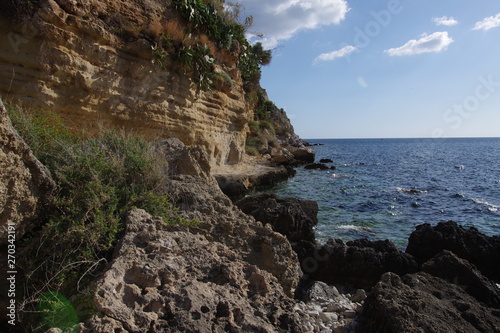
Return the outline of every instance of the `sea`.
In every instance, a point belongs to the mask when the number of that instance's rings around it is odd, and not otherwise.
[[[371,240],[390,240],[403,251],[406,247],[408,238],[417,225],[424,223],[434,224],[451,220],[466,228],[474,227],[486,235],[500,235],[500,138],[443,138],[439,139],[339,139],[307,140],[312,144],[323,144],[311,147],[316,151],[316,163],[321,159],[330,159],[334,162],[324,164],[336,169],[322,170],[309,170],[299,167],[296,176],[272,189],[277,195],[317,201],[319,206],[318,223],[316,230],[317,239],[320,244],[331,238],[339,238],[347,241],[359,238],[367,238]]]

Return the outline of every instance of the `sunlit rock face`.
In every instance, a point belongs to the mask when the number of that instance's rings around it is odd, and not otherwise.
[[[215,68],[219,72],[224,73],[233,82],[218,82],[210,92],[197,91],[196,87],[170,58],[164,71],[151,62],[153,41],[146,33],[139,33],[133,38],[124,38],[117,29],[124,29],[121,22],[126,22],[128,31],[146,29],[155,23],[171,18],[175,14],[167,1],[153,0],[127,1],[88,1],[48,0],[21,19],[10,22],[5,18],[0,19],[0,94],[4,99],[19,101],[30,107],[49,109],[58,112],[71,127],[93,134],[104,128],[117,127],[127,132],[142,135],[149,139],[175,137],[187,145],[197,145],[204,149],[212,166],[238,163],[241,159],[244,149],[249,119],[252,115],[246,105],[241,76],[236,64]]]

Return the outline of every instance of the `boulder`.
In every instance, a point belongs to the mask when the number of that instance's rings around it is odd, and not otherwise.
[[[274,275],[288,295],[292,297],[298,283],[300,269],[297,257],[286,237],[273,231],[271,227],[258,222],[252,217],[245,214],[233,204],[229,198],[213,183],[207,181],[201,177],[185,175],[180,175],[170,178],[168,186],[169,195],[179,209],[179,213],[185,218],[199,221],[198,227],[190,227],[190,232],[202,235],[211,241],[222,243],[236,253],[242,259],[257,267]]]
[[[433,227],[429,224],[425,224],[417,226],[415,231],[410,235],[406,252],[414,256],[415,260],[420,264],[422,264],[444,250],[449,250],[459,257],[465,259],[470,263],[474,265],[480,270],[482,274],[498,283],[500,280],[500,266],[498,263],[500,260],[500,236],[487,236],[481,233],[475,228],[465,229],[452,221],[440,223]]]
[[[470,295],[474,297],[479,301],[491,307],[500,308],[500,291],[495,284],[481,274],[475,267],[465,260],[458,257],[449,251],[445,250],[422,265],[422,271],[441,278],[460,287]]]
[[[309,242],[301,242],[294,245],[294,249],[298,254],[302,269],[305,274],[304,278],[322,281],[328,284],[349,284],[361,289],[371,289],[379,280],[381,275],[387,272],[393,272],[400,275],[418,271],[418,266],[412,256],[397,249],[395,245],[388,240],[382,241],[372,241],[361,239],[345,243],[339,239],[330,239],[324,246],[316,246]]]
[[[316,152],[310,148],[304,147],[299,147],[289,146],[290,145],[283,147],[285,148],[291,153],[292,153],[294,157],[297,162],[297,164],[309,163],[313,163],[315,159],[315,156]]]
[[[326,158],[322,159],[321,158],[319,162],[322,163],[333,163],[333,160]]]
[[[294,158],[293,154],[288,151],[287,149],[281,148],[273,148],[271,149],[271,153],[272,161],[278,165],[283,164],[289,164],[293,162]]]
[[[94,298],[95,304],[99,312],[86,322],[81,332],[109,332],[114,331],[145,332],[255,332],[298,331],[299,323],[293,312],[293,301],[287,297],[281,285],[270,273],[240,259],[238,254],[220,242],[209,241],[206,237],[183,231],[167,230],[165,223],[159,218],[152,217],[143,210],[135,210],[128,213],[125,233],[115,250],[113,261],[108,269],[96,283]]]
[[[211,171],[211,167],[205,152],[197,146],[186,147],[178,138],[170,138],[168,139],[162,140],[157,143],[156,149],[164,154],[168,163],[168,168],[167,173],[170,175],[177,175],[181,174],[184,175],[199,176],[205,179],[211,179],[210,173]]]
[[[51,201],[56,186],[47,168],[38,161],[28,146],[12,127],[5,108],[0,99],[0,245],[7,245],[9,231],[14,233],[16,239],[20,238],[27,232],[37,225],[38,219],[43,207]]]
[[[313,164],[309,164],[305,166],[304,165],[304,169],[311,170],[334,170],[337,168],[333,166],[331,167],[330,167],[322,163],[311,163]]]
[[[285,181],[296,174],[296,171],[288,165],[281,165],[277,167],[266,167],[265,170],[257,172],[229,174],[218,174],[214,176],[221,190],[229,197],[234,200],[238,200],[242,198],[250,192],[256,190],[261,190],[268,189],[276,185]]]
[[[309,302],[321,300],[329,300],[334,299],[340,296],[340,294],[336,287],[328,285],[326,283],[319,281],[309,281],[301,286],[300,290],[297,289],[298,293],[296,295],[300,299],[305,302]]]
[[[294,243],[303,240],[314,242],[315,238],[314,227],[317,223],[318,204],[313,201],[294,199],[296,198],[278,198],[275,194],[265,193],[243,198],[235,203],[243,212],[252,216],[257,220],[271,225],[274,231],[278,232],[286,236],[290,242]]]
[[[366,333],[378,332],[393,333],[405,332],[409,333],[426,332],[452,333],[459,332],[467,333],[472,332],[499,332],[500,324],[500,310],[487,307],[468,294],[463,292],[461,288],[442,279],[423,272],[409,274],[401,277],[393,273],[384,274],[365,300],[364,309],[358,320],[359,324],[356,331]]]

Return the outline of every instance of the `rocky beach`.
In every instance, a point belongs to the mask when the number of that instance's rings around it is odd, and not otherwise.
[[[405,252],[389,241],[331,239],[320,244],[316,237],[318,203],[257,192],[292,178],[295,166],[308,164],[317,169],[315,151],[296,135],[289,120],[246,75],[242,54],[248,50],[234,28],[229,45],[213,41],[182,15],[186,6],[203,17],[207,5],[203,1],[189,7],[186,1],[143,0],[114,2],[51,0],[33,3],[28,0],[1,4],[0,68],[5,79],[0,82],[0,203],[0,236],[3,280],[15,276],[14,290],[3,287],[0,300],[1,330],[15,332],[208,332],[333,332],[337,333],[414,332],[500,332],[500,236],[486,236],[474,228],[465,229],[454,222],[418,225],[409,238]],[[192,34],[210,44],[212,50],[199,59],[211,59],[207,70],[214,82],[207,90],[193,67],[179,67],[178,51],[197,45]],[[36,131],[53,131],[37,142],[20,123],[17,110],[36,115],[39,109],[49,109],[62,120]],[[103,127],[142,138],[120,155],[105,155],[123,143],[109,134],[94,150],[77,146],[99,136]],[[65,129],[83,134],[64,146],[59,140],[54,148],[47,143]],[[85,158],[61,159],[58,152],[86,153]],[[181,26],[192,32],[177,38],[173,27]],[[141,151],[155,157],[144,168]],[[135,182],[158,172],[145,186]],[[103,160],[88,172],[81,171],[99,158]],[[121,169],[123,163],[137,163],[138,168]],[[127,173],[123,184],[115,180],[120,173]],[[12,35],[24,39],[13,48]],[[70,168],[83,160],[81,169]],[[164,53],[155,53],[162,44]],[[171,35],[167,43],[162,36]]]

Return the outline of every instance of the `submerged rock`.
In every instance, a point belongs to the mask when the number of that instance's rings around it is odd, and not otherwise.
[[[314,164],[309,164],[305,166],[304,165],[304,169],[311,170],[334,170],[337,168],[333,166],[331,167],[330,167],[322,163],[312,163]]]
[[[259,195],[250,196],[243,198],[235,203],[243,212],[252,216],[257,220],[271,225],[274,230],[286,236],[290,242],[297,242],[304,240],[314,242],[315,238],[314,227],[317,223],[318,204],[313,201],[294,199],[296,198],[279,198],[273,194],[257,194]]]

